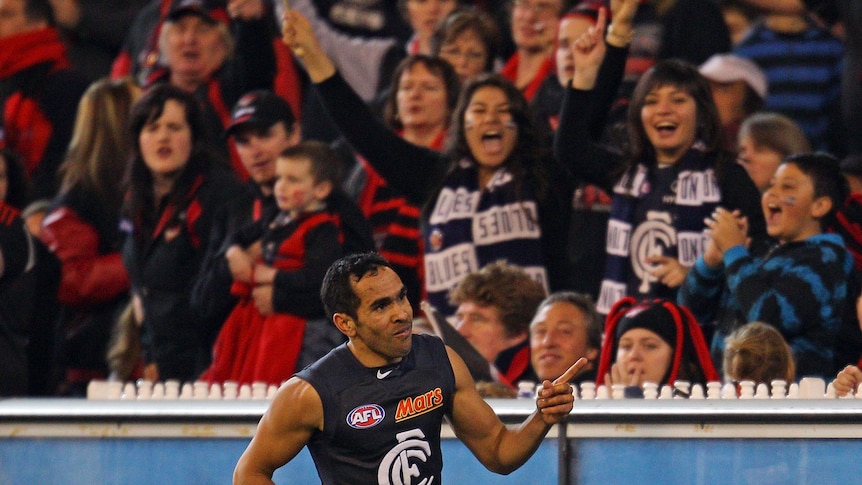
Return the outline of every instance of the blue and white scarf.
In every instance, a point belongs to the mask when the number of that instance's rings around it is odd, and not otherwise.
[[[543,262],[538,207],[534,193],[527,184],[523,184],[518,195],[515,178],[505,167],[497,171],[484,189],[480,191],[477,170],[472,162],[462,161],[447,177],[431,212],[425,215],[423,230],[425,257],[425,284],[428,301],[447,316],[455,313],[448,300],[448,293],[464,276],[500,259],[522,268],[547,289],[547,275]]]
[[[607,263],[597,305],[600,312],[606,314],[617,300],[625,296],[675,298],[676,290],[666,287],[650,274],[654,266],[646,261],[648,257],[659,255],[674,257],[684,266],[691,267],[705,249],[704,219],[712,213],[721,201],[721,195],[712,160],[706,157],[701,149],[695,147],[674,164],[675,180],[668,187],[660,188],[666,192],[660,199],[648,198],[652,190],[648,167],[641,163],[627,171],[614,187],[613,201],[606,239]],[[658,204],[654,207],[638,209],[647,199]],[[646,214],[640,220],[636,220],[637,214]]]

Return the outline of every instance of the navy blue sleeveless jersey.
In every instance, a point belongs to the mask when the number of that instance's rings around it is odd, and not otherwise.
[[[440,483],[443,463],[440,446],[441,423],[445,415],[450,415],[455,384],[454,374],[444,345],[438,337],[418,334],[412,336],[412,350],[397,364],[376,368],[366,368],[356,359],[345,343],[296,375],[312,385],[321,397],[324,414],[324,429],[313,434],[308,446],[323,484],[431,485]]]

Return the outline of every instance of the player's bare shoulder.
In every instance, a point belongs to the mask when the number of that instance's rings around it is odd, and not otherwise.
[[[267,419],[272,420],[272,424],[278,427],[282,426],[317,429],[322,430],[323,426],[323,407],[319,393],[311,384],[304,380],[294,376],[281,385],[264,416]]]

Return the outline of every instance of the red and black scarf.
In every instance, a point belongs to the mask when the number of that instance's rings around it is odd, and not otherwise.
[[[51,135],[50,123],[40,109],[38,100],[25,93],[38,89],[34,82],[46,74],[50,74],[70,66],[65,47],[60,38],[57,30],[53,28],[45,28],[0,39],[0,110],[0,148],[12,148],[22,156],[27,176],[31,175],[37,167],[44,153]]]
[[[65,47],[61,40],[57,30],[51,27],[8,37],[0,40],[0,80],[4,80],[35,65],[49,62],[53,64],[51,72],[70,67]]]

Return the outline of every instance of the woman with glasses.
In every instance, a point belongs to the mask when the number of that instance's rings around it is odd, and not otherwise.
[[[442,21],[438,25],[431,39],[432,54],[445,60],[453,66],[462,84],[479,73],[493,71],[498,58],[501,40],[499,29],[494,21],[489,15],[477,9],[457,10],[451,13]]]

